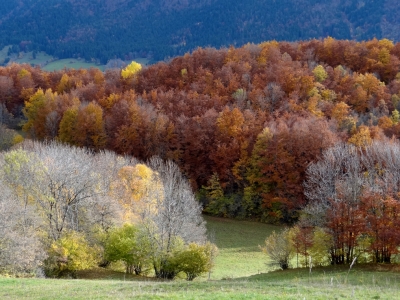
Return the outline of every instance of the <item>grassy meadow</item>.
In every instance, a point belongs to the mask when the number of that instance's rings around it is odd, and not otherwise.
[[[371,266],[357,265],[350,272],[345,268],[334,268],[330,267],[312,269],[311,273],[306,269],[296,269],[284,271],[278,271],[246,277],[226,280],[197,280],[193,282],[178,280],[171,282],[164,282],[131,278],[121,278],[117,280],[113,277],[108,280],[25,279],[0,278],[0,299],[138,299],[400,299],[400,272],[392,268],[383,270],[371,269]]]
[[[284,271],[278,270],[272,271],[265,265],[266,259],[263,253],[258,249],[258,245],[263,243],[266,236],[274,230],[280,230],[280,227],[250,222],[206,217],[207,225],[212,238],[219,248],[219,255],[215,261],[215,267],[208,280],[208,274],[190,283],[181,278],[174,281],[157,281],[153,278],[130,276],[115,271],[100,269],[79,272],[77,280],[67,279],[24,279],[0,277],[0,299],[158,299],[351,299],[400,299],[400,266],[394,265],[356,265],[350,270],[345,266],[322,267],[310,269],[292,269]]]
[[[207,228],[210,236],[210,240],[218,246],[219,250],[219,254],[215,260],[215,267],[210,275],[210,279],[228,279],[253,275],[266,272],[270,270],[266,264],[266,256],[259,250],[259,245],[263,245],[265,238],[271,234],[273,230],[280,231],[282,227],[260,223],[245,221],[240,221],[228,219],[211,217],[206,216]]]
[[[32,52],[21,52],[18,57],[14,57],[12,60],[16,63],[20,63],[21,64],[25,63],[33,65],[37,65],[41,66],[43,70],[51,72],[52,71],[61,70],[65,68],[70,69],[81,69],[97,68],[104,72],[105,65],[100,65],[93,63],[86,62],[81,59],[70,58],[64,59],[56,59],[52,56],[47,54],[44,52],[37,52],[35,59]],[[9,46],[7,46],[0,50],[0,63],[3,63],[7,57]],[[145,66],[149,64],[149,60],[145,58],[136,58],[135,61]]]
[[[65,68],[70,69],[81,69],[97,68],[101,70],[102,71],[104,71],[104,65],[98,65],[94,63],[89,63],[82,60],[72,59],[74,58],[70,58],[66,59],[62,59],[53,61],[45,65],[42,69],[46,71],[51,71],[60,70]]]

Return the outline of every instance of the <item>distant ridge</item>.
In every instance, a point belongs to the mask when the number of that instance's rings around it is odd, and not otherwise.
[[[183,54],[200,46],[223,47],[231,45],[239,46],[249,42],[258,43],[268,40],[281,40],[294,41],[331,36],[338,39],[366,40],[374,37],[400,41],[400,0],[336,0],[330,1],[312,0],[145,0],[9,0],[0,3],[0,46],[15,45],[14,50],[41,50],[59,58],[80,57],[105,63],[111,58],[132,59],[139,56],[146,56],[156,60]]]

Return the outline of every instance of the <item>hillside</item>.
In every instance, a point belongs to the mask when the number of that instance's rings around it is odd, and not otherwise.
[[[154,155],[175,161],[190,181],[207,213],[221,216],[257,219],[269,222],[294,222],[298,217],[298,212],[307,202],[303,184],[309,164],[319,159],[323,151],[340,142],[347,142],[356,146],[369,144],[374,140],[386,142],[400,136],[400,59],[400,43],[394,44],[386,39],[363,42],[340,41],[328,38],[323,40],[291,43],[266,42],[261,44],[218,50],[210,48],[196,50],[191,54],[176,58],[167,64],[160,63],[147,67],[132,77],[122,78],[119,70],[109,70],[103,73],[97,69],[48,72],[26,65],[13,64],[0,69],[0,102],[18,119],[8,121],[10,128],[19,123],[18,118],[26,120],[23,127],[28,137],[40,140],[57,139],[77,146],[97,149],[107,149],[145,161]]]
[[[183,54],[200,46],[222,47],[232,45],[238,46],[251,42],[257,43],[271,39],[291,41],[330,36],[341,39],[350,39],[363,40],[373,38],[388,38],[396,41],[400,40],[400,22],[397,17],[400,13],[400,3],[395,0],[375,1],[337,0],[328,2],[317,0],[285,0],[281,1],[204,0],[187,1],[181,0],[125,0],[111,1],[87,0],[83,1],[69,0],[11,0],[0,4],[0,48],[10,44],[15,46],[12,50],[41,50],[58,58],[81,57],[87,60],[96,60],[104,64],[111,58],[129,59],[146,56],[156,60]]]

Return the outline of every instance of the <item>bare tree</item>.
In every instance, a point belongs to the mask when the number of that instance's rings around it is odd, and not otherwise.
[[[206,233],[205,224],[201,214],[201,208],[194,195],[188,182],[183,176],[176,164],[170,161],[164,162],[162,159],[155,157],[148,162],[149,167],[154,171],[154,179],[152,180],[155,184],[147,194],[147,199],[143,199],[146,204],[141,213],[142,223],[150,239],[154,251],[153,260],[154,269],[157,277],[171,278],[175,275],[168,268],[168,258],[170,254],[174,249],[178,240],[182,240],[186,243],[195,242],[206,242]]]
[[[269,264],[273,265],[277,265],[284,270],[289,268],[290,259],[293,255],[293,253],[288,234],[288,229],[286,229],[281,232],[277,234],[274,230],[272,233],[265,241],[265,243],[263,247],[260,246],[260,248],[263,252],[267,254],[270,260]]]
[[[136,161],[127,157],[121,157],[110,151],[103,151],[96,154],[93,158],[94,161],[92,170],[97,178],[96,191],[89,199],[82,204],[86,213],[86,221],[84,226],[88,228],[98,225],[103,231],[107,231],[112,227],[122,225],[122,209],[120,204],[111,192],[112,186],[118,177],[118,171],[124,166],[137,163]]]
[[[360,149],[348,144],[337,144],[324,152],[320,161],[310,164],[306,172],[307,179],[304,184],[305,194],[309,202],[304,211],[307,215],[307,220],[310,225],[319,226],[323,226],[325,220],[326,212],[330,207],[331,201],[337,202],[344,201],[355,204],[359,201],[366,179],[363,172],[365,169],[362,164],[361,159],[358,153]]]
[[[271,113],[277,109],[279,102],[285,95],[285,94],[280,85],[274,82],[270,82],[264,89],[265,97],[269,110]]]
[[[372,192],[382,195],[391,195],[397,199],[400,188],[400,145],[397,141],[384,142],[375,140],[372,144],[362,148],[357,148],[348,144],[338,144],[326,150],[319,161],[311,164],[307,170],[307,179],[304,184],[305,190],[305,194],[309,201],[309,204],[305,210],[312,219],[316,221],[325,219],[322,217],[330,206],[329,202],[333,201],[337,202],[344,201],[351,205],[357,205],[363,192],[367,189]]]
[[[0,180],[0,188],[1,192],[0,197],[0,271],[5,271],[12,274],[33,274],[42,263],[46,256],[41,243],[37,235],[36,229],[40,226],[41,220],[35,213],[33,208],[20,201],[2,180]],[[0,169],[0,176],[2,174]]]
[[[303,212],[304,216],[302,220],[309,225],[322,227],[326,228],[332,237],[331,258],[333,263],[351,263],[361,249],[358,244],[358,237],[369,235],[370,239],[375,241],[378,230],[385,231],[392,230],[389,224],[382,221],[392,217],[396,219],[396,214],[390,215],[390,207],[398,206],[400,185],[400,144],[395,141],[386,142],[375,141],[370,145],[358,148],[347,144],[339,144],[325,151],[320,161],[310,165],[307,171],[307,179],[305,183],[305,193],[309,201]],[[385,247],[374,245],[377,253],[390,244],[386,241]],[[393,248],[397,248],[396,239],[392,238]],[[377,212],[383,207],[384,214]],[[378,226],[378,220],[384,222]],[[393,233],[391,232],[387,234],[393,237]],[[390,255],[385,260],[390,261]]]
[[[118,168],[118,164],[111,165],[111,160],[107,166],[105,160],[112,156],[106,153],[95,155],[86,149],[67,146],[55,142],[45,143],[32,142],[23,144],[23,150],[18,150],[20,156],[13,158],[17,154],[16,150],[6,154],[5,169],[7,170],[5,177],[9,185],[16,193],[21,189],[23,195],[33,200],[46,222],[45,230],[51,239],[57,240],[66,229],[81,231],[87,227],[87,223],[91,223],[87,217],[88,212],[105,226],[108,221],[105,216],[115,212],[113,205],[107,205],[109,186],[115,172],[112,167]],[[21,168],[21,161],[25,163]]]

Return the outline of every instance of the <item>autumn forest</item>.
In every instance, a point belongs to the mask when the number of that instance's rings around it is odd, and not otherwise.
[[[144,160],[156,155],[176,162],[189,179],[194,189],[199,191],[207,212],[229,216],[277,218],[287,222],[296,218],[295,212],[306,203],[302,186],[307,165],[316,160],[325,149],[340,141],[347,141],[357,146],[376,140],[390,139],[399,135],[400,78],[396,78],[400,63],[400,45],[386,40],[374,40],[360,43],[328,39],[321,41],[286,43],[268,42],[258,45],[249,45],[236,49],[200,49],[167,63],[160,63],[149,67],[133,78],[122,79],[118,69],[103,73],[96,69],[86,70],[67,70],[48,73],[26,65],[12,65],[0,69],[1,102],[12,116],[26,118],[23,129],[29,137],[40,140],[54,139],[74,145],[96,149],[108,149]],[[224,203],[215,203],[210,196],[218,188],[224,196]]]
[[[312,226],[329,228],[336,244],[331,253],[331,263],[351,263],[362,234],[370,233],[369,249],[378,262],[388,262],[400,243],[400,235],[392,234],[395,221],[399,219],[400,181],[399,167],[400,147],[397,141],[400,136],[400,45],[385,39],[360,42],[328,38],[299,42],[267,42],[223,49],[200,48],[188,54],[144,68],[131,76],[122,76],[119,68],[103,72],[97,69],[82,70],[67,69],[47,73],[38,67],[14,64],[0,68],[0,100],[3,137],[12,129],[22,129],[24,138],[42,141],[56,140],[70,145],[92,149],[96,153],[109,150],[145,161],[155,156],[176,163],[196,194],[204,213],[217,216],[246,219],[279,224],[299,224],[297,235],[303,237],[303,248],[312,243],[306,240]],[[1,145],[4,149],[22,140],[22,136],[14,134]]]

